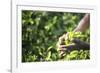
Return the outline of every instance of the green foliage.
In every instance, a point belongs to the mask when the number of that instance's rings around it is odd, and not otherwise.
[[[75,51],[71,51],[68,55],[67,53],[62,60],[83,60],[90,59],[90,54],[89,50],[84,50],[86,51],[80,50],[81,51],[73,50]]]
[[[82,41],[90,43],[89,42],[89,37],[90,39],[89,33],[85,33],[85,34],[81,32],[68,32],[68,35],[65,39],[67,40],[65,42],[66,46],[73,45],[76,43],[73,43],[73,40],[77,38],[78,39],[82,40]]]
[[[68,32],[68,34],[67,38],[64,39],[66,39],[65,42],[66,46],[74,45],[77,44],[73,42],[74,38],[75,40],[76,38],[82,40],[80,41],[88,42],[89,44],[89,40],[86,40],[90,38],[89,33],[85,33],[85,34],[81,32]],[[73,50],[75,51],[71,51],[69,54],[65,54],[64,56],[64,60],[77,60],[86,59],[90,59],[90,55],[89,50],[83,50],[77,51],[79,50]],[[81,47],[80,49],[82,49]]]
[[[63,60],[64,58],[62,59],[60,55],[59,56],[60,52],[57,50],[56,45],[57,41],[58,43],[58,38],[65,33],[69,31],[73,31],[73,30],[77,25],[78,23],[84,15],[84,13],[72,13],[68,12],[70,13],[64,12],[53,12],[41,11],[37,11],[23,10],[22,13],[22,62],[33,62],[52,61]],[[83,59],[83,54],[81,54],[80,57],[80,59]],[[89,29],[85,34],[86,34],[87,37],[87,34],[86,33],[89,33]],[[68,54],[71,56],[72,55],[73,57],[73,53]],[[75,54],[76,57],[77,53],[76,55],[77,51]],[[90,39],[86,39],[87,41]],[[80,51],[80,52],[84,53],[81,51]]]

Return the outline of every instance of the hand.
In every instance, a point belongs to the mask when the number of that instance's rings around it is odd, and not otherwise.
[[[66,34],[64,34],[60,37],[59,38],[57,45],[58,48],[61,49],[61,46],[66,44],[64,43],[66,36]]]
[[[73,51],[74,50],[89,50],[90,48],[90,44],[86,42],[82,41],[79,39],[75,39],[72,41],[76,44],[75,45],[65,46],[61,48],[65,48],[63,49],[62,50],[62,51],[69,52]]]
[[[68,38],[68,34],[69,33],[65,34],[59,38],[59,40],[57,44],[57,48],[58,47],[60,52],[62,52],[59,54],[63,56],[64,53],[69,53],[74,50],[89,50],[90,48],[90,47],[89,43],[87,43],[79,39],[77,39],[77,38],[72,41],[74,43],[76,43],[68,46],[65,45],[65,40],[69,39]]]
[[[68,32],[67,34],[63,34],[59,39],[57,45],[58,48],[61,52],[62,55],[64,52],[65,47],[64,49],[65,46],[66,48],[65,42],[66,38],[67,40]]]

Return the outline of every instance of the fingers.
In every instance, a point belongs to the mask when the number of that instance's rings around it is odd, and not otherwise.
[[[65,34],[59,38],[57,45],[58,48],[60,48],[62,47],[60,46],[65,44],[64,40],[65,42]]]
[[[61,45],[60,47],[60,51],[64,51],[63,52],[67,50],[66,47],[68,46],[64,45]]]
[[[60,48],[66,48],[66,45],[60,45]]]
[[[63,43],[65,40],[66,35],[65,34],[59,38],[59,44],[63,44]]]
[[[61,36],[58,41],[57,45],[59,52],[60,50],[60,55],[63,55],[67,49],[66,50],[67,45],[66,47],[65,42],[66,38],[67,40],[68,34],[65,34]]]

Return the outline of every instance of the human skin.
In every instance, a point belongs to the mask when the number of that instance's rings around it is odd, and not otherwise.
[[[79,32],[83,32],[89,27],[90,21],[90,14],[85,14],[85,15],[81,20],[78,25],[75,29],[74,31],[76,32],[81,31]]]
[[[88,27],[89,27],[90,23],[90,14],[86,13],[88,14],[85,14],[83,18],[81,20],[78,25],[74,30],[74,32],[85,32]],[[64,49],[62,48],[67,46],[66,45],[62,43],[64,42],[66,37],[67,37],[68,33],[66,33],[62,35],[59,39],[59,40],[57,44],[58,48]]]

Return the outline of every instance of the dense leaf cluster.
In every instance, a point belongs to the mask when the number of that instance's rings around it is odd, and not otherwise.
[[[85,33],[85,34],[81,32],[68,32],[67,35],[68,33],[67,37],[66,37],[64,42],[66,46],[65,49],[66,50],[62,52],[64,52],[63,55],[63,59],[66,60],[80,60],[85,59],[83,60],[87,59],[90,59],[90,55],[89,51],[90,49],[89,38],[90,40],[89,35],[90,37],[89,33]]]

